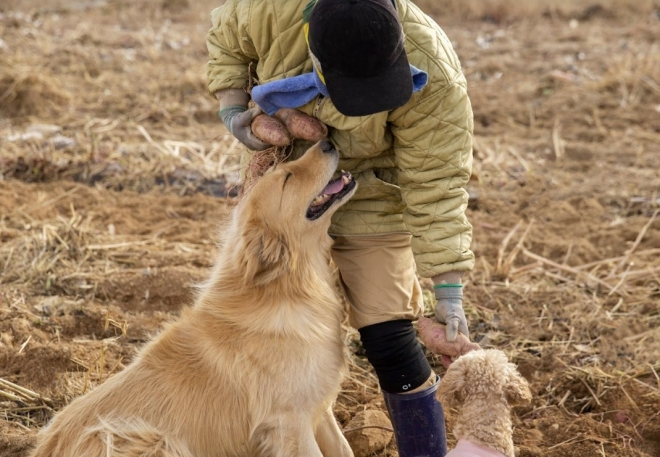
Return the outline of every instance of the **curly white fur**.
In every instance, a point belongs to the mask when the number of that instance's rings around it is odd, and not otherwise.
[[[453,430],[454,437],[459,441],[459,446],[450,452],[447,457],[488,457],[501,455],[514,457],[514,449],[512,435],[511,406],[525,403],[531,400],[529,385],[502,351],[490,349],[473,351],[462,356],[450,366],[439,387],[437,395],[440,402],[446,407],[456,407],[460,410]]]

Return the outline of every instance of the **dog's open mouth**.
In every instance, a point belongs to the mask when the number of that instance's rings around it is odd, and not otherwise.
[[[325,213],[334,203],[340,200],[354,189],[356,185],[356,183],[350,173],[342,171],[340,177],[329,182],[320,194],[314,198],[309,207],[306,214],[306,217],[311,220],[315,220]]]

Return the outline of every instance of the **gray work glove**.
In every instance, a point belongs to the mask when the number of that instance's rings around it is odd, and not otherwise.
[[[252,120],[258,115],[262,113],[261,109],[257,107],[249,109],[245,106],[233,105],[224,108],[219,111],[218,115],[231,134],[243,144],[252,150],[259,151],[268,149],[271,145],[257,138],[252,131],[251,126]]]
[[[455,342],[459,331],[469,339],[469,332],[466,317],[462,306],[463,296],[462,284],[443,284],[434,286],[435,296],[438,301],[435,308],[435,316],[437,321],[446,325],[446,338],[448,342]]]

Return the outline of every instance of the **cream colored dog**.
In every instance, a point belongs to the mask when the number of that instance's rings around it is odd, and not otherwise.
[[[356,184],[347,172],[332,182],[339,156],[329,142],[322,140],[297,161],[280,164],[267,172],[239,203],[222,238],[215,268],[192,308],[184,309],[180,317],[145,347],[126,369],[64,408],[41,433],[31,457],[218,457],[227,456],[322,457],[345,457],[353,455],[331,411],[345,369],[344,350],[340,325],[343,309],[335,293],[328,263],[331,240],[327,234],[332,213],[353,195]]]
[[[446,457],[514,457],[514,448],[512,438],[512,423],[510,411],[511,406],[527,403],[532,399],[528,383],[517,370],[515,365],[509,362],[505,354],[501,351],[493,349],[479,349],[460,356],[448,369],[441,381],[437,393],[438,399],[445,408],[456,407],[460,411],[452,431],[458,442],[457,447],[448,453]]]

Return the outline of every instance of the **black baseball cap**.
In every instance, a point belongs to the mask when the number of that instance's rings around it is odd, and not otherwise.
[[[402,27],[392,0],[318,0],[311,12],[309,23],[309,47],[314,56],[318,59],[330,98],[338,111],[347,116],[361,116],[394,109],[403,105],[410,100],[413,88],[412,76],[405,50]]]

